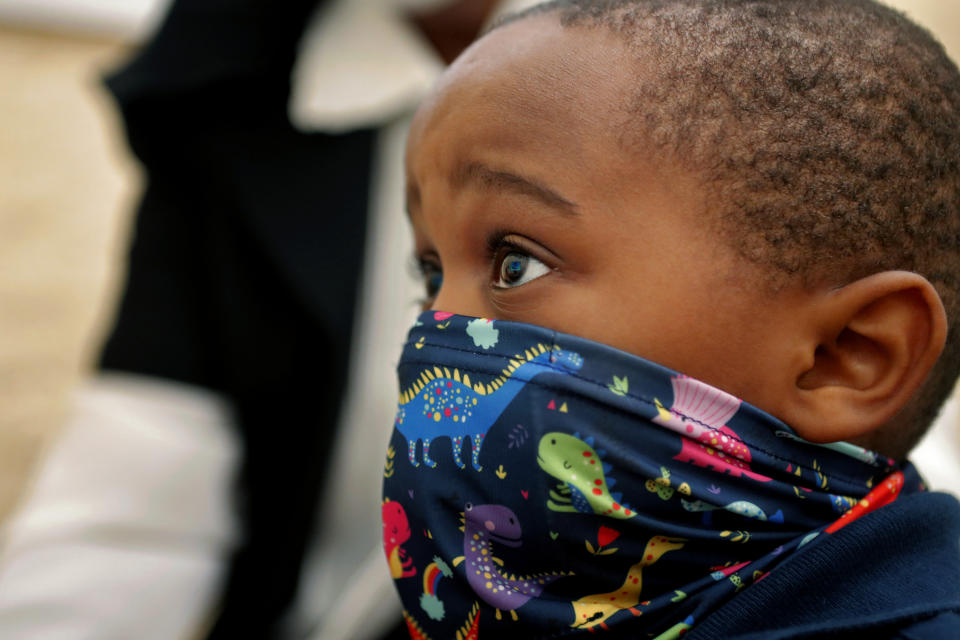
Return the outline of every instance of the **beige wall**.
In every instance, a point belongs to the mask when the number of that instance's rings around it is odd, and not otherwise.
[[[91,359],[108,318],[123,252],[129,212],[138,188],[139,175],[124,150],[113,108],[99,84],[99,76],[126,52],[122,44],[0,28],[0,204],[0,520],[19,495],[43,446],[55,434],[66,405],[67,394]],[[960,59],[960,0],[898,0],[893,3],[938,34],[955,60]]]
[[[960,60],[960,0],[887,0],[886,4],[895,7],[904,12],[915,21],[931,30],[934,34],[943,44],[954,61]]]
[[[123,48],[115,43],[0,28],[0,248],[0,517],[11,507],[44,443],[55,433],[64,411],[67,393],[91,357],[97,327],[109,314],[106,293],[113,286],[124,239],[122,235],[138,177],[121,144],[120,132],[108,99],[99,84],[100,73],[114,63]]]

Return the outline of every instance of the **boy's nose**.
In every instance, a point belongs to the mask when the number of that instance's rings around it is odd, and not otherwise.
[[[444,311],[472,317],[491,317],[492,311],[482,292],[476,282],[464,283],[445,274],[443,283],[431,307],[435,311]]]

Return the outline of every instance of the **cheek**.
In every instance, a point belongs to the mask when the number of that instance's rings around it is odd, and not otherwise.
[[[581,291],[576,304],[567,308],[574,312],[556,313],[553,321],[558,330],[581,336],[648,359],[654,359],[662,354],[672,338],[666,331],[671,330],[670,313],[663,301],[641,293],[627,281],[619,281],[616,286],[609,286],[605,283],[598,283]]]
[[[702,361],[728,363],[734,355],[728,332],[735,304],[718,300],[709,279],[684,278],[685,273],[676,278],[658,276],[648,277],[643,269],[611,264],[609,269],[599,269],[590,276],[552,285],[547,300],[533,308],[513,310],[525,321],[602,343],[691,375],[691,369],[702,369]]]
[[[497,305],[497,317],[507,320],[529,323],[614,346],[626,350],[630,350],[623,338],[632,334],[631,325],[635,324],[634,314],[624,306],[625,300],[615,297],[594,278],[583,277],[569,278],[562,274],[550,274],[543,283],[536,283],[529,286],[543,286],[542,294],[525,296],[506,296]]]

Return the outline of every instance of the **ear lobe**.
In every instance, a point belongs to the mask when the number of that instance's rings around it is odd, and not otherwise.
[[[883,426],[904,407],[926,378],[943,349],[946,337],[946,315],[941,301],[933,286],[919,274],[902,271],[889,271],[866,277],[825,295],[813,317],[815,338],[804,347],[810,351],[804,360],[809,366],[797,374],[795,391],[780,414],[803,438],[816,442],[850,440],[863,436]]]

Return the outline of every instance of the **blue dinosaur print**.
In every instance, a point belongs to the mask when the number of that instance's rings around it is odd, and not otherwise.
[[[834,510],[841,514],[846,512],[857,504],[858,500],[855,497],[842,495],[829,494],[831,501],[831,505],[833,506]]]
[[[720,509],[746,517],[762,521],[769,521],[782,524],[785,520],[782,511],[778,509],[776,512],[769,516],[757,505],[745,500],[738,500],[726,505],[714,505],[698,500],[690,501],[681,498],[681,502],[684,509],[691,512],[707,512]]]
[[[466,468],[461,457],[461,447],[466,437],[471,439],[473,469],[480,471],[479,457],[483,441],[489,428],[495,423],[503,411],[529,380],[541,373],[573,373],[582,367],[583,361],[579,354],[542,344],[538,344],[513,357],[499,377],[486,383],[471,380],[468,374],[438,366],[423,370],[418,378],[400,394],[395,426],[407,441],[409,462],[415,467],[420,465],[416,455],[417,441],[422,441],[422,458],[425,465],[432,468],[438,464],[428,456],[431,444],[438,437],[450,437],[452,444],[454,461],[460,469]]]

